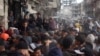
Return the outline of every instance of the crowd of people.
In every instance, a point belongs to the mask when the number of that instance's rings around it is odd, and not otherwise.
[[[3,28],[5,27],[1,25],[0,28],[0,56],[100,56],[100,36],[99,38],[100,32],[100,27],[96,26],[93,26],[94,25],[89,23],[91,21],[88,21],[81,26],[77,23],[78,24],[73,24],[74,26],[72,27],[68,25],[64,26],[61,30],[59,27],[60,27],[60,23],[58,27],[57,26],[58,24],[56,20],[52,18],[42,18],[40,13],[37,13],[35,18],[33,15],[34,14],[30,14],[28,13],[21,17],[21,19],[17,20],[19,19],[14,19],[13,14],[13,12],[11,12],[9,18],[9,28],[7,29]],[[91,25],[92,25],[92,27],[90,27]]]

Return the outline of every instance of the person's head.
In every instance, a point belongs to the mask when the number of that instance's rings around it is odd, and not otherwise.
[[[53,20],[53,18],[50,18],[49,21],[52,22]]]
[[[32,42],[33,42],[37,44],[41,43],[41,38],[40,37],[32,36]]]
[[[23,24],[24,27],[28,27],[28,21],[24,21]]]
[[[19,50],[24,49],[28,49],[28,46],[26,42],[24,41],[20,41],[17,45],[17,47]]]
[[[28,46],[26,42],[22,41],[20,41],[16,47],[17,48],[19,53],[20,53],[24,56],[25,55],[26,56],[30,56],[28,49]]]
[[[51,40],[52,39],[48,36],[44,34],[42,35],[41,36],[41,40],[44,45],[46,45],[47,42],[48,44]]]
[[[32,19],[34,19],[34,15],[32,14],[31,14],[28,16]]]
[[[14,24],[17,24],[17,20],[14,20]]]
[[[14,34],[14,28],[12,27],[11,26],[8,30],[9,34],[12,34],[10,35]]]
[[[65,37],[69,34],[68,33],[67,30],[62,30],[62,36]]]
[[[85,40],[87,43],[93,44],[94,43],[96,39],[94,35],[92,34],[88,34],[88,35]]]
[[[11,40],[13,40],[11,41],[15,44],[18,44],[20,40],[22,37],[21,35],[13,35]]]
[[[42,48],[38,47],[34,49],[34,53],[33,56],[41,56],[42,55],[41,50],[41,49]]]
[[[44,22],[46,23],[50,23],[49,22],[48,18],[44,18]]]
[[[69,30],[69,34],[75,36],[76,36],[77,32],[75,29],[71,28],[67,29]]]
[[[29,14],[26,14],[24,17],[24,19],[29,19]]]
[[[10,14],[10,16],[13,16],[13,11],[11,11]]]
[[[54,36],[54,32],[52,31],[51,31],[47,33],[49,34],[49,35],[53,37]]]
[[[68,37],[67,37],[62,40],[62,44],[61,44],[64,49],[70,49],[72,47],[74,40],[72,38]]]
[[[37,14],[37,17],[41,17],[41,13],[39,11]]]
[[[79,45],[78,46],[82,45],[85,41],[85,35],[79,35],[75,37],[75,45]]]

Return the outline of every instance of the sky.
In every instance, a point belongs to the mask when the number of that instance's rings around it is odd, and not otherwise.
[[[83,2],[83,0],[77,0],[77,3],[79,3]]]

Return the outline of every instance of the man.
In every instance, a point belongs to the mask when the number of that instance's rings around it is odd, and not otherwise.
[[[62,40],[63,53],[63,56],[76,56],[76,55],[73,50],[72,47],[74,41],[73,40],[73,39],[67,36],[67,37]]]
[[[25,56],[30,56],[28,49],[28,46],[26,42],[22,41],[18,43],[20,44],[17,45],[18,51],[19,54],[20,52],[20,55]]]
[[[7,54],[5,47],[5,43],[4,40],[0,38],[0,56],[8,56],[8,52]]]
[[[85,56],[93,56],[93,51],[91,43],[89,43],[85,42],[86,37],[85,39],[86,36],[83,34],[79,34],[79,35],[75,37],[75,43],[74,50],[77,55],[80,56],[84,55]],[[90,41],[89,38],[88,41]]]
[[[49,30],[53,31],[56,30],[56,21],[52,18],[50,18],[49,21]]]
[[[20,41],[16,46],[16,50],[12,52],[13,51],[9,52],[8,56],[30,56],[28,49],[27,43],[23,41]]]
[[[76,36],[75,39],[75,43],[76,47],[74,48],[79,49],[82,47],[83,47],[83,46],[85,42],[85,35],[79,34],[81,35]]]
[[[13,26],[14,17],[13,12],[14,11],[11,11],[8,19],[9,19],[8,26],[9,24],[9,27]]]
[[[63,56],[62,48],[61,47],[61,43],[59,42],[57,42],[56,45],[51,48],[48,54],[48,56]]]
[[[81,51],[84,49],[85,41],[85,35],[81,34],[75,37],[75,43],[74,50],[77,55],[80,56],[84,55],[84,52]],[[77,52],[78,50],[79,52],[80,53]]]
[[[76,30],[72,28],[68,28],[69,33],[68,31],[68,37],[72,38],[74,42],[75,39],[75,35],[76,37],[77,35],[78,34]]]
[[[43,26],[43,21],[41,17],[41,14],[39,13],[37,13],[37,26],[39,29],[40,31]]]
[[[30,30],[29,26],[28,21],[24,21],[22,24],[21,28],[20,26],[19,29],[20,33],[26,35],[26,32],[30,31]]]

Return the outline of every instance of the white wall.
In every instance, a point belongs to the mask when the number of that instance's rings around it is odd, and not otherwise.
[[[7,5],[8,0],[5,0],[6,1],[5,8],[4,10],[4,3],[3,2],[4,0],[0,0],[0,21],[1,19],[0,24],[5,27],[6,30],[8,27],[8,3]],[[4,11],[5,11],[5,12],[4,13]]]
[[[4,7],[3,0],[0,0],[0,16],[4,16]]]
[[[8,4],[5,4],[5,9],[4,20],[5,29],[8,29]],[[5,1],[8,2],[8,0]]]

